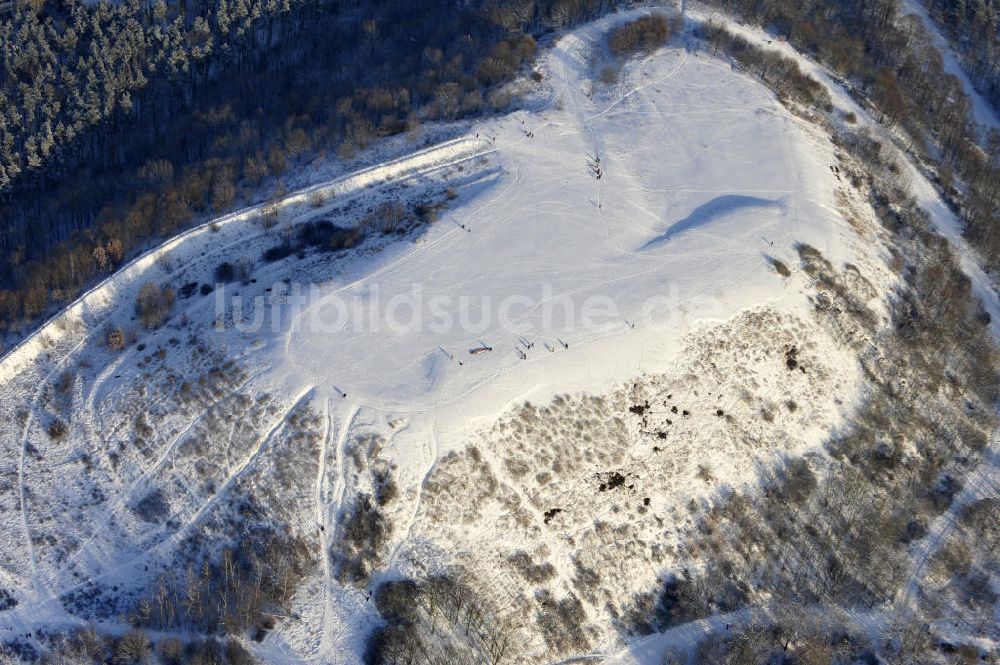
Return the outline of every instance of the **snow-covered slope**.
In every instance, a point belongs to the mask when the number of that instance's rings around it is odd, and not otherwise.
[[[538,65],[544,77],[526,110],[469,126],[464,137],[317,188],[325,197],[301,193],[287,200],[272,231],[259,225],[260,210],[243,211],[185,234],[120,270],[1,361],[0,368],[2,490],[0,582],[18,602],[0,615],[0,635],[12,640],[37,628],[97,623],[108,630],[122,629],[113,597],[142,594],[165,567],[187,557],[194,538],[227,537],[231,497],[253,495],[312,547],[318,564],[294,597],[294,617],[283,617],[256,651],[269,662],[356,662],[364,634],[377,620],[368,588],[337,579],[338,519],[365,485],[377,461],[402,490],[384,509],[393,526],[376,578],[419,575],[459,561],[516,599],[531,590],[504,561],[525,550],[552,563],[547,589],[561,597],[586,565],[603,574],[600,593],[586,603],[588,645],[607,648],[617,643],[608,612],[654,583],[672,544],[657,536],[694,496],[753,479],[757,460],[816,445],[856,400],[859,378],[854,352],[810,322],[813,306],[794,267],[798,242],[816,247],[834,264],[850,263],[880,287],[891,280],[863,206],[838,174],[834,148],[820,131],[784,108],[764,86],[704,52],[674,45],[628,62],[614,85],[599,82],[607,30],[634,13],[597,21],[560,38]],[[269,263],[258,257],[307,222],[326,219],[346,227],[362,224],[387,201],[407,210],[440,204],[436,220],[401,237],[371,233],[362,245],[334,253],[305,250]],[[147,280],[172,285],[180,295],[165,327],[144,331],[134,320],[134,296]],[[214,286],[217,265],[246,259],[246,280]],[[629,498],[609,500],[596,485],[617,472],[628,478]],[[640,416],[648,409],[676,414],[674,430],[654,433]],[[104,346],[108,328],[133,329],[138,338],[120,353]],[[540,425],[527,401],[547,409]],[[462,484],[475,475],[490,489]],[[870,306],[879,311],[878,289],[872,289]],[[527,650],[542,658],[541,641]]]
[[[717,21],[759,48],[776,52],[797,62],[803,71],[822,83],[830,93],[835,110],[842,114],[849,113],[860,119],[864,127],[891,149],[894,157],[902,169],[901,185],[908,189],[921,209],[927,214],[938,233],[948,239],[959,257],[962,269],[972,281],[975,295],[993,318],[991,325],[994,335],[1000,339],[1000,294],[983,268],[984,261],[964,237],[962,223],[920,166],[915,163],[898,135],[875,120],[870,113],[855,101],[847,90],[815,61],[797,51],[785,41],[773,40],[762,28],[740,24],[723,14],[702,7],[686,12],[691,21]]]

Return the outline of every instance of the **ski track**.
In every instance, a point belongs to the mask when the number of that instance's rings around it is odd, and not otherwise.
[[[956,77],[961,84],[969,100],[974,121],[982,128],[1000,131],[1000,119],[992,105],[983,97],[975,87],[966,69],[960,60],[958,55],[952,47],[948,38],[930,15],[920,0],[902,0],[900,11],[915,16],[921,21],[929,35],[932,44],[942,56],[943,65],[946,72]]]
[[[947,511],[935,519],[931,524],[928,534],[918,541],[910,554],[911,564],[911,573],[909,579],[894,601],[895,613],[899,616],[909,615],[913,608],[910,601],[918,594],[924,571],[929,561],[935,556],[959,522],[962,513],[968,505],[983,498],[995,498],[1000,496],[1000,485],[997,480],[1000,469],[1000,430],[993,433],[987,446],[980,455],[976,464],[962,479],[965,487],[952,501]]]
[[[588,123],[593,120],[605,115],[634,95],[650,87],[664,82],[672,78],[688,63],[689,53],[687,49],[682,51],[683,57],[681,61],[673,70],[661,77],[638,86],[631,89],[609,106],[603,110],[584,118],[584,123]]]
[[[260,457],[267,449],[275,433],[282,428],[290,414],[313,393],[314,386],[306,386],[296,396],[290,406],[274,419],[263,434],[258,437],[251,453],[235,468],[230,470],[225,481],[212,495],[202,502],[195,512],[175,531],[167,537],[126,561],[115,563],[111,568],[107,569],[83,582],[75,584],[52,595],[54,597],[62,596],[92,583],[121,573],[130,568],[136,568],[142,561],[147,561],[156,553],[181,542],[187,535],[227,492],[234,482],[240,479],[247,470],[253,468]]]
[[[152,265],[156,259],[185,242],[225,224],[237,222],[252,224],[262,205],[257,205],[220,218],[210,220],[179,235],[128,262],[107,278],[80,296],[0,358],[0,383],[8,383],[22,369],[42,355],[54,355],[48,372],[41,378],[29,404],[21,436],[20,454],[17,469],[21,530],[31,578],[30,587],[41,593],[38,563],[31,534],[26,485],[29,445],[39,400],[46,387],[67,361],[94,342],[106,317],[100,314],[116,285],[133,272]],[[493,148],[482,149],[483,141],[461,138],[452,140],[303,189],[288,196],[279,203],[283,208],[306,202],[310,194],[317,191],[342,196],[363,191],[389,182],[421,177],[467,161],[484,157],[494,152]],[[87,414],[84,419],[94,419],[88,427],[101,426],[96,404],[97,397],[107,380],[134,353],[129,349],[99,371],[86,395]],[[135,489],[161,467],[185,432],[190,430],[192,423],[176,437],[150,469],[146,469],[138,480],[133,482],[116,504],[115,513],[130,499]],[[73,325],[86,325],[86,330],[77,342],[67,348],[59,349],[59,342]],[[244,244],[248,240],[244,237],[224,245],[213,247],[208,254],[216,255]],[[206,255],[196,255],[190,263],[206,261]],[[76,561],[84,552],[80,548],[70,559]],[[182,274],[187,266],[177,266],[174,274]],[[46,580],[50,582],[61,572],[57,571]],[[95,530],[89,541],[100,536]],[[105,523],[113,519],[113,513],[107,516]]]
[[[462,229],[457,228],[430,243],[419,243],[389,263],[363,275],[339,287],[327,295],[318,303],[302,309],[290,323],[285,334],[284,348],[286,357],[290,356],[290,349],[293,339],[300,327],[300,321],[326,300],[357,287],[372,282],[376,282],[382,277],[389,273],[394,272],[417,256],[424,256],[458,237],[466,234]],[[496,149],[490,149],[455,161],[435,166],[431,170],[435,171],[452,166],[458,163],[486,156],[495,153]],[[520,178],[515,167],[515,178],[503,193],[487,202],[477,210],[477,214],[481,214],[501,198],[516,185]]]
[[[89,330],[82,339],[62,354],[64,358],[72,355],[91,342],[91,337],[97,333],[106,317],[100,315],[118,282],[131,278],[133,273],[153,266],[157,260],[188,241],[234,223],[253,223],[265,204],[259,204],[205,222],[176,236],[119,267],[116,272],[84,293],[14,347],[0,357],[0,384],[5,383],[21,369],[34,361],[45,352],[45,341],[57,341],[65,336],[65,326],[85,322]],[[389,161],[339,176],[330,181],[310,186],[288,195],[277,203],[281,209],[308,203],[309,195],[319,192],[331,197],[357,193],[372,187],[429,174],[495,152],[494,148],[482,148],[486,141],[463,137],[450,140]],[[245,245],[248,239],[245,235],[227,244],[214,247],[213,253]],[[176,267],[173,273],[183,272],[184,265]],[[195,256],[194,263],[203,260],[204,256]]]
[[[85,337],[75,344],[66,355],[55,362],[51,370],[43,376],[34,392],[26,414],[26,419],[21,438],[21,448],[18,466],[18,486],[22,525],[23,537],[28,554],[31,574],[31,587],[35,590],[37,583],[37,561],[28,520],[25,486],[26,469],[25,468],[30,432],[38,402],[43,391],[68,358],[85,346],[87,341]],[[41,335],[41,330],[35,335]]]
[[[102,319],[94,314],[98,307],[91,307],[90,300],[101,302],[113,283],[131,270],[149,264],[186,240],[226,223],[250,221],[261,209],[259,205],[205,223],[189,230],[127,263],[113,275],[86,292],[0,358],[0,378],[6,382],[39,353],[50,333],[55,333],[55,340],[61,339],[64,326],[72,324],[72,312],[82,319],[94,319],[78,343],[62,351],[36,389],[29,407],[21,438],[21,449],[18,467],[18,488],[23,539],[28,558],[33,587],[37,584],[38,564],[31,536],[25,487],[27,450],[38,402],[44,389],[67,360],[91,343],[99,332]],[[484,142],[459,138],[406,156],[338,177],[331,181],[306,188],[290,195],[281,201],[281,207],[304,203],[312,192],[347,194],[395,180],[418,177],[493,153],[495,149],[473,150],[467,148]],[[95,402],[98,392],[111,374],[130,356],[131,351],[118,357],[101,371],[88,392],[86,400],[91,416],[97,420]],[[247,238],[242,238],[227,245],[213,249],[213,254],[244,244]],[[194,262],[204,260],[204,256],[195,256]],[[439,154],[443,155],[444,159],[434,157]],[[182,266],[175,272],[184,272]]]
[[[288,407],[280,416],[274,419],[263,435],[259,436],[251,453],[233,469],[229,473],[224,483],[208,500],[204,501],[192,517],[167,540],[156,547],[161,550],[165,543],[174,544],[180,542],[190,529],[197,525],[201,519],[226,493],[232,484],[241,478],[247,469],[252,469],[260,457],[268,448],[273,437],[285,424],[289,415],[313,393],[314,386],[307,386],[301,390]]]
[[[360,412],[360,407],[352,404],[342,422],[341,427],[337,434],[336,451],[336,482],[334,488],[335,499],[330,508],[335,507],[338,520],[343,511],[346,491],[346,479],[345,460],[347,441],[355,420]],[[345,622],[334,635],[331,614],[325,614],[322,632],[326,647],[321,649],[321,654],[324,654],[330,650],[336,648],[344,634],[350,628],[350,624]],[[323,555],[328,567],[329,552],[324,551]],[[331,588],[327,584],[327,589]]]
[[[20,509],[24,542],[29,558],[31,577],[31,586],[34,587],[37,570],[34,548],[28,523],[25,487],[25,460],[28,443],[28,433],[31,424],[33,405],[28,415],[23,435],[18,469],[18,482]]]
[[[317,475],[314,492],[314,515],[318,526],[319,554],[323,577],[323,600],[322,631],[319,648],[319,654],[326,654],[329,649],[329,634],[328,627],[331,619],[332,611],[331,585],[332,581],[326,532],[327,523],[326,506],[326,493],[327,483],[326,474],[329,443],[332,430],[331,398],[327,398],[325,403],[326,411],[326,426],[319,455]]]
[[[432,474],[436,466],[438,455],[438,447],[436,430],[437,426],[436,418],[434,418],[430,426],[428,440],[428,463],[426,468],[415,485],[416,494],[412,511],[403,530],[404,535],[396,542],[385,566],[390,569],[395,566],[399,551],[410,539],[413,534],[419,516],[424,486]]]
[[[238,392],[258,375],[250,375],[230,392],[206,405],[202,410],[200,414],[190,421],[171,439],[170,443],[163,447],[160,455],[150,467],[146,469],[125,488],[103,518],[101,528],[95,528],[90,538],[82,543],[78,549],[65,560],[58,571],[54,571],[49,577],[48,582],[52,582],[62,574],[70,570],[71,566],[84,554],[93,541],[105,535],[105,531],[114,518],[122,508],[135,500],[138,491],[145,488],[151,477],[157,473],[160,469],[174,453],[180,442],[208,415],[214,407]]]
[[[346,448],[350,432],[357,416],[360,411],[360,407],[356,405],[352,405],[348,413],[343,420],[343,424],[338,434],[336,449],[336,475],[336,482],[334,491],[335,497],[334,504],[339,512],[343,509],[347,483],[346,476],[345,462]]]

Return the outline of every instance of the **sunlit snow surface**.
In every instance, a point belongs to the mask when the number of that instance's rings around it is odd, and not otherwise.
[[[500,375],[513,374],[521,386],[553,377],[614,375],[623,355],[634,358],[646,345],[659,346],[681,326],[703,316],[726,318],[741,308],[780,296],[782,288],[764,256],[792,258],[791,243],[806,240],[826,250],[835,245],[832,173],[789,115],[767,90],[714,59],[673,48],[629,65],[624,85],[609,90],[597,83],[592,97],[581,36],[566,36],[545,61],[554,102],[542,112],[521,112],[476,128],[496,150],[481,167],[499,167],[488,184],[446,212],[442,221],[417,244],[394,247],[353,275],[331,282],[293,322],[294,329],[274,346],[297,381],[326,387],[331,380],[364,406],[407,411],[448,407]],[[395,315],[396,323],[356,328],[355,306]],[[525,362],[514,352],[522,335],[537,344]],[[566,359],[542,351],[545,341],[562,352],[557,337],[571,345]],[[598,354],[587,351],[593,339],[616,339]],[[494,348],[491,354],[468,356],[481,341]],[[414,302],[423,308],[413,327]],[[464,361],[460,367],[437,347]],[[595,156],[599,156],[600,180],[594,174]]]

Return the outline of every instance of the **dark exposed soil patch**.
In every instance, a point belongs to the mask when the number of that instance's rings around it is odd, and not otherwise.
[[[616,471],[608,474],[605,480],[600,484],[599,489],[601,492],[613,490],[624,485],[625,481],[625,476]]]

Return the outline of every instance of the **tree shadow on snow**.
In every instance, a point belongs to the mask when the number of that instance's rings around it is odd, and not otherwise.
[[[714,198],[698,207],[685,218],[673,224],[662,234],[650,240],[640,247],[640,251],[651,249],[669,240],[674,236],[706,225],[720,217],[741,209],[783,207],[784,201],[780,199],[769,199],[740,195],[723,195]]]

